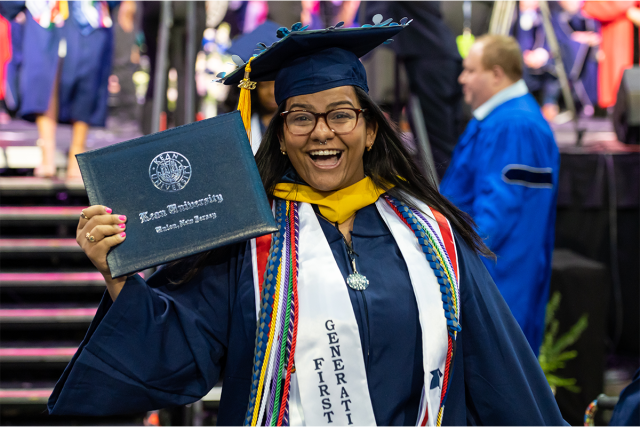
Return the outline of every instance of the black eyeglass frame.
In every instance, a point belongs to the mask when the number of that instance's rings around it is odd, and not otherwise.
[[[342,107],[343,108],[339,108],[333,109],[323,113],[316,113],[306,110],[297,110],[285,111],[280,114],[284,121],[286,128],[291,132],[288,126],[286,118],[290,113],[299,112],[303,112],[311,114],[315,116],[315,124],[313,128],[307,133],[303,134],[292,134],[298,136],[306,136],[312,133],[319,122],[319,118],[323,117],[328,127],[327,115],[335,111],[342,110],[348,110],[356,112],[356,122],[354,126],[350,131],[346,132],[337,132],[333,129],[329,128],[334,134],[339,135],[345,135],[351,133],[357,126],[360,115],[360,113],[363,113],[368,110],[366,108],[362,109]]]

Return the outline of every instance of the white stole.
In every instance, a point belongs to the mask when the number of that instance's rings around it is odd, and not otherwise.
[[[295,364],[296,371],[292,374],[289,405],[290,425],[376,425],[369,393],[358,327],[350,300],[347,286],[311,205],[299,202],[298,292],[299,316]],[[423,392],[417,424],[423,420],[428,408],[428,426],[436,425],[442,390],[442,377],[438,378],[438,387],[432,388],[434,372],[444,374],[448,347],[448,333],[439,284],[413,231],[403,223],[382,197],[376,203],[377,208],[399,247],[408,269],[417,303],[422,334],[424,381]],[[415,199],[413,203],[422,211],[442,242],[442,233],[429,207]],[[259,290],[258,276],[254,274],[254,287]],[[253,259],[255,264],[255,243],[252,242]]]

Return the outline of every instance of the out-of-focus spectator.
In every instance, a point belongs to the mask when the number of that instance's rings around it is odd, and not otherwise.
[[[274,95],[275,87],[275,82],[270,81],[266,82],[258,82],[256,89],[251,92],[252,100],[251,139],[252,149],[255,155],[260,144],[262,137],[278,108]]]
[[[309,29],[323,29],[334,25],[339,22],[344,22],[344,27],[350,27],[354,25],[358,11],[360,1],[330,1],[304,0],[300,2],[302,6],[301,21],[303,25],[309,25]]]
[[[597,103],[597,74],[598,68],[597,61],[600,51],[598,47],[601,41],[599,33],[599,23],[593,19],[585,17],[581,12],[581,0],[563,0],[558,2],[558,6],[552,8],[552,20],[560,48],[564,66],[574,93],[584,115],[591,117],[594,113],[594,107]]]
[[[187,34],[186,19],[187,2],[174,1],[172,5],[173,15],[173,23],[170,29],[168,60],[169,68],[175,69],[177,77],[177,94],[175,111],[173,117],[173,125],[178,126],[193,121],[195,117],[187,119],[185,115],[186,59],[187,51],[185,47]],[[160,17],[161,1],[145,1],[139,3],[142,8],[142,26],[150,64],[150,77],[143,110],[142,131],[146,134],[151,132],[153,96],[153,89],[155,81],[155,69],[157,53],[157,46]],[[195,5],[196,9],[196,40],[201,41],[206,25],[206,17],[205,2],[197,1]],[[198,103],[195,90],[195,79],[194,81],[194,93],[192,99],[194,105],[193,112]],[[166,97],[163,96],[163,108],[166,112]],[[196,67],[194,62],[191,66]]]
[[[515,38],[503,36],[482,36],[475,42],[464,62],[464,70],[459,78],[466,101],[473,109],[474,118],[469,123],[456,148],[450,165],[440,187],[441,192],[476,221],[480,235],[486,238],[485,243],[497,256],[497,262],[487,259],[483,261],[528,340],[533,350],[537,354],[543,337],[545,310],[548,297],[554,236],[559,157],[554,135],[522,78],[521,52]]]
[[[26,15],[21,50],[23,54],[19,70],[19,115],[28,120],[35,120],[39,131],[39,143],[43,151],[43,163],[34,172],[37,176],[50,177],[56,175],[55,154],[57,122],[73,124],[72,139],[68,158],[67,179],[80,179],[80,174],[75,155],[84,151],[89,126],[105,126],[108,94],[107,88],[112,58],[112,23],[108,2],[1,2],[0,9],[11,20],[24,10]]]
[[[553,120],[559,112],[558,100],[560,92],[560,87],[550,52],[537,0],[519,1],[520,19],[516,24],[515,35],[523,52],[523,61],[525,66],[524,79],[530,91],[539,94],[542,105],[542,114],[549,121]]]
[[[269,10],[268,11],[268,19],[279,24],[281,26],[285,26],[290,28],[293,23],[297,22],[301,22],[302,3],[298,1],[274,1],[270,0],[268,3]]]
[[[599,50],[600,37],[598,33],[599,25],[595,20],[584,17],[580,10],[580,1],[570,0],[550,3],[550,20],[557,38],[564,67],[574,98],[585,115],[590,116],[594,113],[594,105],[597,101],[597,61]],[[512,30],[523,51],[523,61],[525,65],[524,78],[529,90],[537,94],[542,104],[542,114],[549,121],[554,120],[559,112],[560,83],[558,77],[555,61],[553,60],[537,0],[519,2],[520,14],[519,20]]]
[[[445,22],[452,32],[454,36],[462,35],[465,29],[465,21],[468,19],[469,28],[474,36],[478,36],[487,33],[489,29],[490,20],[494,3],[493,1],[475,1],[469,1],[471,5],[470,17],[465,17],[464,6],[465,1],[447,1],[441,2],[441,11]]]
[[[443,20],[440,11],[440,2],[380,1],[372,1],[365,4],[364,22],[371,22],[371,17],[376,14],[382,14],[384,18],[392,18],[396,20],[406,17],[414,20],[403,32],[394,37],[394,42],[389,45],[404,63],[409,81],[410,92],[418,96],[438,176],[442,177],[449,163],[460,132],[462,111],[462,92],[457,80],[462,68],[462,61],[453,35]]]
[[[602,37],[601,48],[605,57],[599,62],[598,93],[598,102],[601,107],[606,108],[614,105],[624,69],[628,68],[633,64],[634,54],[634,24],[640,27],[640,1],[585,1],[582,9],[585,15],[598,20],[602,24],[601,33]]]
[[[139,108],[133,76],[140,67],[140,51],[136,41],[136,30],[135,25],[138,7],[135,1],[122,1],[113,11],[119,17],[113,28],[114,44],[112,70],[109,79],[109,97],[110,116],[116,119],[120,125],[132,125],[138,128]]]

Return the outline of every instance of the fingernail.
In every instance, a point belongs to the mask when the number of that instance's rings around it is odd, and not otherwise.
[[[107,207],[105,207],[105,211],[110,214],[111,212],[112,214],[112,209]]]
[[[120,237],[124,237],[122,238],[126,237],[126,233],[125,232],[121,232],[123,233],[120,233]]]
[[[119,224],[119,226],[118,224],[119,228],[124,229],[125,228],[125,224]]]
[[[122,215],[120,215],[119,218],[119,220],[124,221],[126,221],[126,216]]]

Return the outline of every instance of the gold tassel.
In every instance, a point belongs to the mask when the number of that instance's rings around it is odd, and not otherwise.
[[[246,132],[250,142],[251,142],[251,95],[250,91],[256,88],[256,82],[249,81],[249,75],[251,71],[250,63],[254,58],[252,56],[246,64],[244,78],[238,86],[241,90],[240,96],[237,109],[241,112],[241,115]]]

